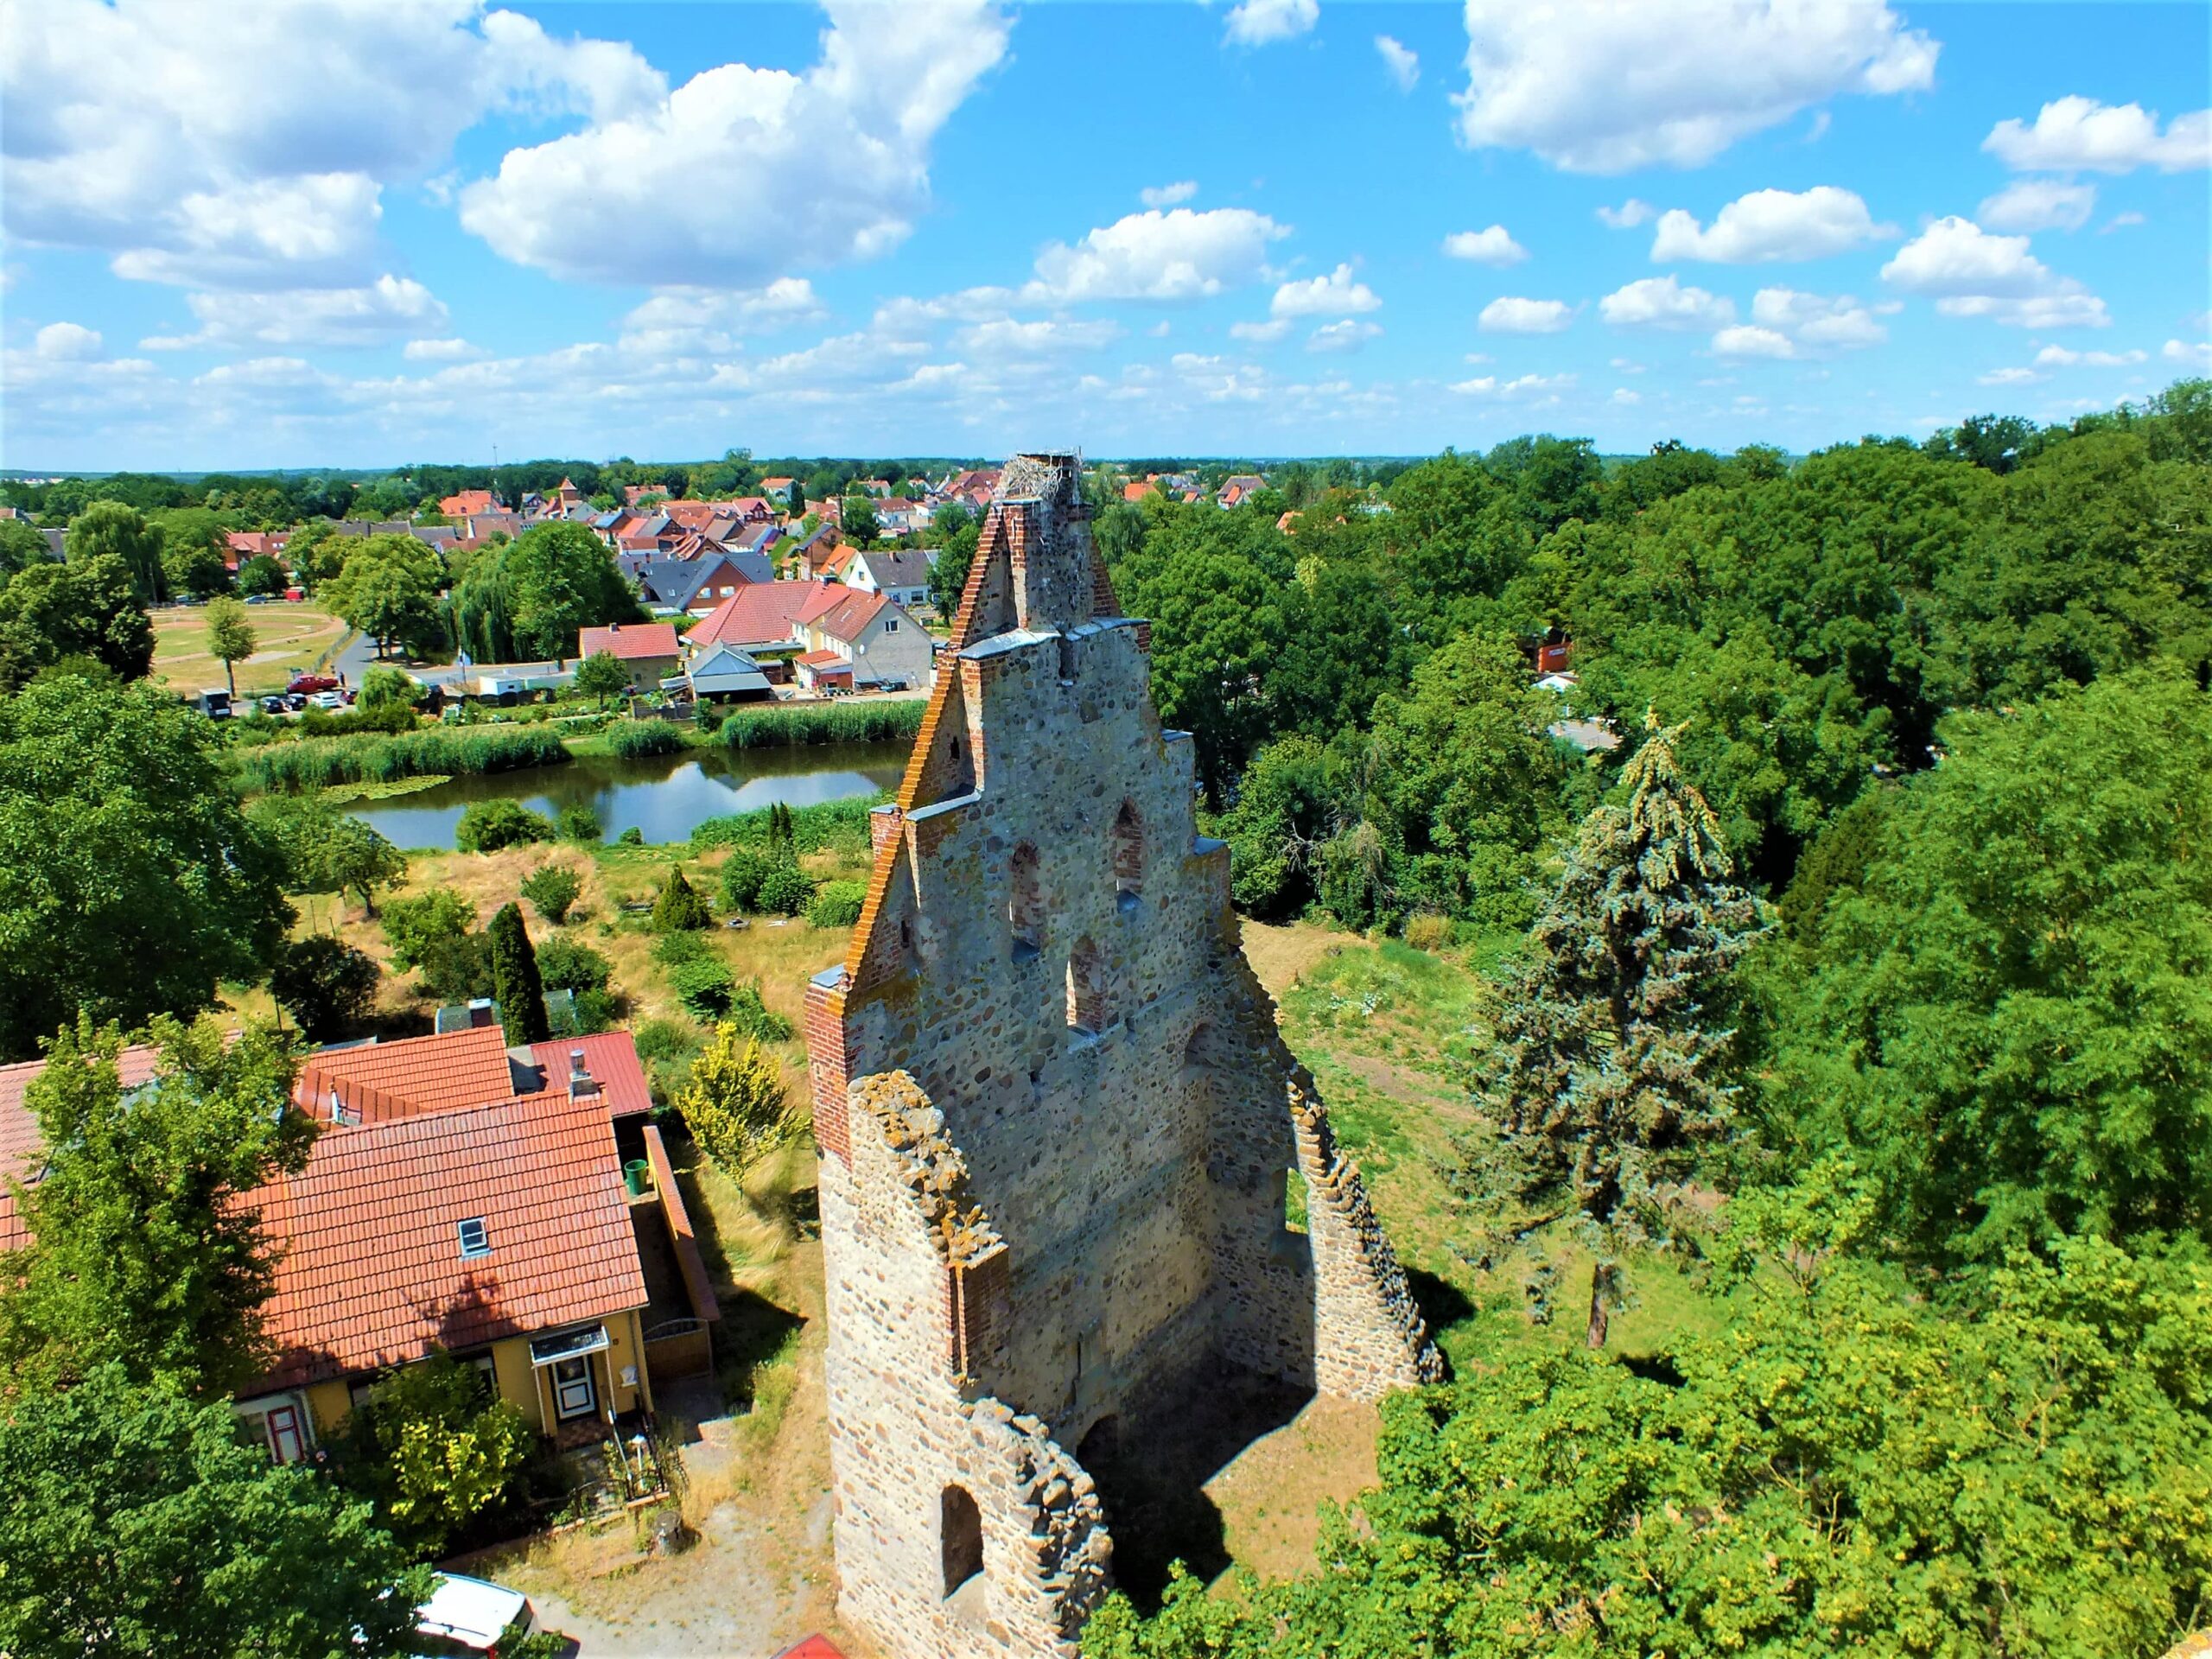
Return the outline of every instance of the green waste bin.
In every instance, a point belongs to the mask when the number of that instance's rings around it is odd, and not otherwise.
[[[642,1159],[633,1159],[624,1165],[624,1179],[627,1192],[633,1196],[641,1196],[651,1191],[652,1182],[648,1160]]]

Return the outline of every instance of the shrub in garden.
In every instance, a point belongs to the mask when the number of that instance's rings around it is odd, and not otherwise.
[[[592,806],[581,804],[563,808],[558,815],[557,824],[558,834],[563,840],[582,843],[592,843],[601,840],[604,832],[599,816]]]
[[[761,911],[795,916],[804,912],[814,896],[817,884],[793,862],[777,864],[761,881],[757,899]]]
[[[1423,912],[1408,917],[1405,926],[1404,936],[1407,944],[1417,949],[1432,951],[1440,949],[1450,941],[1452,931],[1451,921],[1446,917],[1429,912]]]
[[[731,1011],[737,988],[734,976],[727,965],[712,956],[704,956],[677,964],[669,975],[670,986],[689,1013],[703,1021],[724,1018]]]
[[[489,933],[472,932],[441,942],[430,948],[420,963],[422,987],[426,993],[451,1003],[494,995],[495,983]]]
[[[634,846],[642,845],[644,841],[641,828],[633,825],[623,830],[618,837],[618,844]]]
[[[400,1368],[378,1379],[369,1402],[345,1430],[356,1454],[340,1459],[346,1480],[376,1499],[379,1521],[425,1558],[440,1555],[457,1529],[500,1500],[526,1460],[534,1438],[518,1408],[503,1399],[486,1400],[477,1370],[439,1352],[425,1362]]]
[[[721,872],[721,890],[726,907],[734,912],[752,913],[759,909],[759,894],[762,883],[776,867],[775,861],[765,854],[741,846],[731,854]]]
[[[556,937],[537,946],[536,953],[542,985],[550,989],[568,989],[582,996],[588,993],[604,992],[611,983],[612,964],[604,955],[569,938]]]
[[[766,1042],[788,1041],[795,1033],[791,1020],[766,1007],[758,978],[737,983],[731,994],[725,1021],[735,1025],[742,1033]]]
[[[732,1023],[723,1023],[692,1067],[690,1078],[677,1103],[696,1141],[732,1179],[740,1179],[766,1154],[798,1130],[798,1120],[791,1109],[776,1058]]]
[[[684,876],[680,865],[673,865],[655,901],[652,915],[652,925],[656,931],[669,932],[702,928],[710,925],[711,918],[706,901],[693,889]]]
[[[531,871],[518,886],[521,896],[530,901],[548,922],[556,926],[563,924],[581,893],[582,881],[575,871],[569,866],[548,863]]]
[[[641,1059],[650,1063],[687,1060],[696,1053],[702,1044],[697,1030],[681,1021],[665,1019],[646,1020],[634,1033],[634,1043]]]
[[[512,845],[549,842],[554,838],[554,826],[549,819],[511,799],[499,799],[473,803],[464,810],[455,830],[456,848],[464,852],[488,853]]]
[[[619,724],[609,732],[609,747],[614,755],[626,759],[652,757],[677,753],[687,746],[682,728],[667,721],[653,720]]]
[[[822,885],[805,909],[806,920],[814,927],[828,929],[850,929],[858,922],[865,899],[865,884],[854,880],[834,880]]]
[[[654,943],[651,952],[653,962],[661,966],[672,967],[709,957],[713,953],[696,930],[661,935]]]
[[[433,949],[469,933],[476,920],[474,907],[457,889],[435,887],[410,897],[387,899],[381,918],[382,929],[391,950],[393,965],[403,970],[420,965]]]
[[[421,691],[420,686],[403,671],[389,664],[374,664],[366,671],[356,692],[356,709],[365,712],[394,705],[411,709]]]
[[[271,994],[278,1004],[293,1016],[307,1037],[320,1042],[340,1036],[363,1019],[373,1004],[380,972],[373,958],[334,937],[317,935],[286,944],[279,952],[271,976]]]

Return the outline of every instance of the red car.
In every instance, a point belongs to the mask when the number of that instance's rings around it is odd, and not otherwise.
[[[334,677],[309,673],[294,675],[286,687],[289,693],[305,695],[338,690],[340,683]]]

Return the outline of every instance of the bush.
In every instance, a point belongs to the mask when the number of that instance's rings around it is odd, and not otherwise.
[[[1448,918],[1431,912],[1422,912],[1409,917],[1405,924],[1404,938],[1408,944],[1420,950],[1435,951],[1448,944],[1452,936],[1452,925]]]
[[[669,932],[703,928],[710,925],[711,918],[706,903],[689,884],[679,865],[672,865],[652,912],[652,925],[656,931]]]
[[[851,742],[912,741],[918,733],[926,706],[922,699],[898,701],[844,702],[808,705],[748,707],[734,709],[720,728],[719,739],[727,747],[741,749]]]
[[[541,982],[547,989],[567,989],[576,993],[580,1000],[586,994],[605,992],[611,982],[612,965],[607,958],[590,947],[558,936],[548,940],[536,950]]]
[[[455,846],[463,852],[489,853],[510,846],[552,841],[556,833],[552,821],[511,799],[497,799],[470,804],[464,810],[455,830]]]
[[[601,819],[594,808],[588,805],[573,805],[562,810],[557,819],[558,833],[562,840],[582,843],[593,843],[601,841],[604,833]]]
[[[767,855],[744,847],[732,853],[721,872],[721,890],[726,907],[734,912],[752,913],[758,909],[760,887],[776,865]]]
[[[712,956],[703,956],[677,965],[670,974],[670,986],[688,1012],[702,1020],[718,1020],[730,1014],[737,988],[734,976],[727,965]]]
[[[363,1019],[373,1005],[379,976],[377,963],[364,952],[333,937],[318,935],[286,944],[279,952],[271,976],[271,992],[277,1003],[293,1016],[307,1036],[320,1043],[344,1034]]]
[[[448,1003],[494,995],[495,976],[490,934],[472,932],[434,944],[420,962],[422,988],[429,994]]]
[[[656,940],[651,953],[654,963],[665,967],[672,967],[706,957],[713,953],[697,931],[686,931],[662,935]]]
[[[714,1041],[697,1061],[678,1104],[696,1141],[725,1173],[738,1180],[766,1153],[796,1132],[800,1122],[791,1108],[777,1061],[729,1022],[719,1026]]]
[[[488,727],[452,729],[438,728],[392,736],[355,736],[273,742],[237,755],[235,761],[239,785],[247,791],[297,791],[346,783],[387,782],[411,776],[485,774],[567,762],[570,757],[558,734],[541,728]],[[372,719],[415,721],[411,709],[397,706],[346,717],[358,727]]]
[[[394,706],[411,710],[422,690],[404,671],[388,664],[374,664],[366,671],[357,690],[355,709],[364,713]]]
[[[618,837],[618,844],[632,846],[642,845],[644,842],[641,828],[633,825],[623,830]]]
[[[608,734],[609,748],[615,756],[626,759],[645,758],[677,753],[688,746],[681,728],[665,720],[652,720],[616,725]]]
[[[370,1401],[345,1431],[355,1455],[340,1459],[348,1484],[365,1489],[377,1501],[378,1522],[426,1558],[442,1554],[457,1528],[500,1502],[529,1455],[533,1438],[519,1409],[502,1398],[487,1399],[476,1370],[440,1353],[378,1377]]]
[[[592,1034],[606,1032],[613,1028],[621,1012],[620,1001],[613,993],[603,990],[587,990],[577,993],[573,999],[574,1018],[564,1018],[556,1022],[555,1036]]]
[[[762,911],[796,916],[804,912],[815,895],[817,883],[794,863],[783,863],[772,868],[760,884],[757,900]]]
[[[652,1063],[687,1060],[698,1052],[702,1040],[696,1029],[682,1022],[664,1018],[645,1020],[635,1032],[633,1041],[641,1059]]]
[[[467,934],[476,920],[474,907],[461,893],[453,888],[435,887],[410,897],[387,899],[382,916],[382,929],[391,950],[393,965],[403,970],[420,965],[433,949]]]
[[[734,1025],[741,1033],[766,1043],[790,1040],[795,1031],[790,1020],[766,1007],[759,979],[739,982],[732,991],[722,1022]]]
[[[805,909],[807,923],[815,927],[827,929],[849,929],[857,924],[866,897],[865,884],[852,880],[834,880],[821,887]]]
[[[563,924],[581,893],[582,880],[575,870],[566,866],[548,863],[531,871],[518,886],[521,896],[530,901],[548,922],[556,926]]]

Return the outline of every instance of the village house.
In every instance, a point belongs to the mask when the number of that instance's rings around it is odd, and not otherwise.
[[[803,623],[835,606],[849,591],[835,584],[793,580],[751,585],[719,604],[684,634],[683,646],[689,664],[698,666],[713,649],[726,646],[742,653],[771,683],[790,683],[793,677],[790,662],[805,648]]]
[[[477,1368],[537,1433],[570,1445],[607,1436],[619,1421],[652,1410],[654,1383],[711,1366],[710,1325],[720,1318],[687,1212],[651,1116],[651,1094],[626,1032],[509,1048],[496,1024],[442,1035],[328,1048],[308,1056],[293,1086],[293,1103],[323,1125],[304,1169],[257,1192],[264,1233],[277,1253],[273,1294],[263,1316],[276,1358],[270,1372],[239,1395],[234,1408],[280,1462],[308,1456],[389,1370],[444,1352]],[[0,1160],[35,1181],[38,1133],[23,1096],[43,1062],[0,1067]],[[156,1052],[125,1049],[118,1066],[124,1087],[142,1086],[156,1074]],[[26,1235],[11,1198],[0,1193],[0,1249],[18,1248]]]
[[[641,599],[653,611],[662,613],[688,613],[702,615],[741,589],[757,583],[730,556],[720,552],[702,553],[692,557],[658,556],[640,565],[635,574]]]
[[[815,691],[926,688],[932,683],[934,648],[926,632],[903,607],[882,594],[845,588],[836,603],[798,625],[807,647],[792,659],[801,687]]]
[[[1217,505],[1225,509],[1241,505],[1254,493],[1266,487],[1266,481],[1262,476],[1255,474],[1238,474],[1226,479],[1217,493]]]
[[[933,551],[917,550],[856,550],[848,565],[837,573],[841,582],[861,592],[881,593],[908,610],[929,602],[930,572],[936,556]]]
[[[500,511],[500,505],[493,492],[487,490],[464,490],[442,499],[437,505],[439,512],[448,518],[457,520]]]
[[[603,652],[613,656],[629,671],[632,692],[643,696],[658,690],[662,681],[677,674],[683,656],[676,626],[666,622],[588,627],[580,631],[578,657],[584,659]]]

